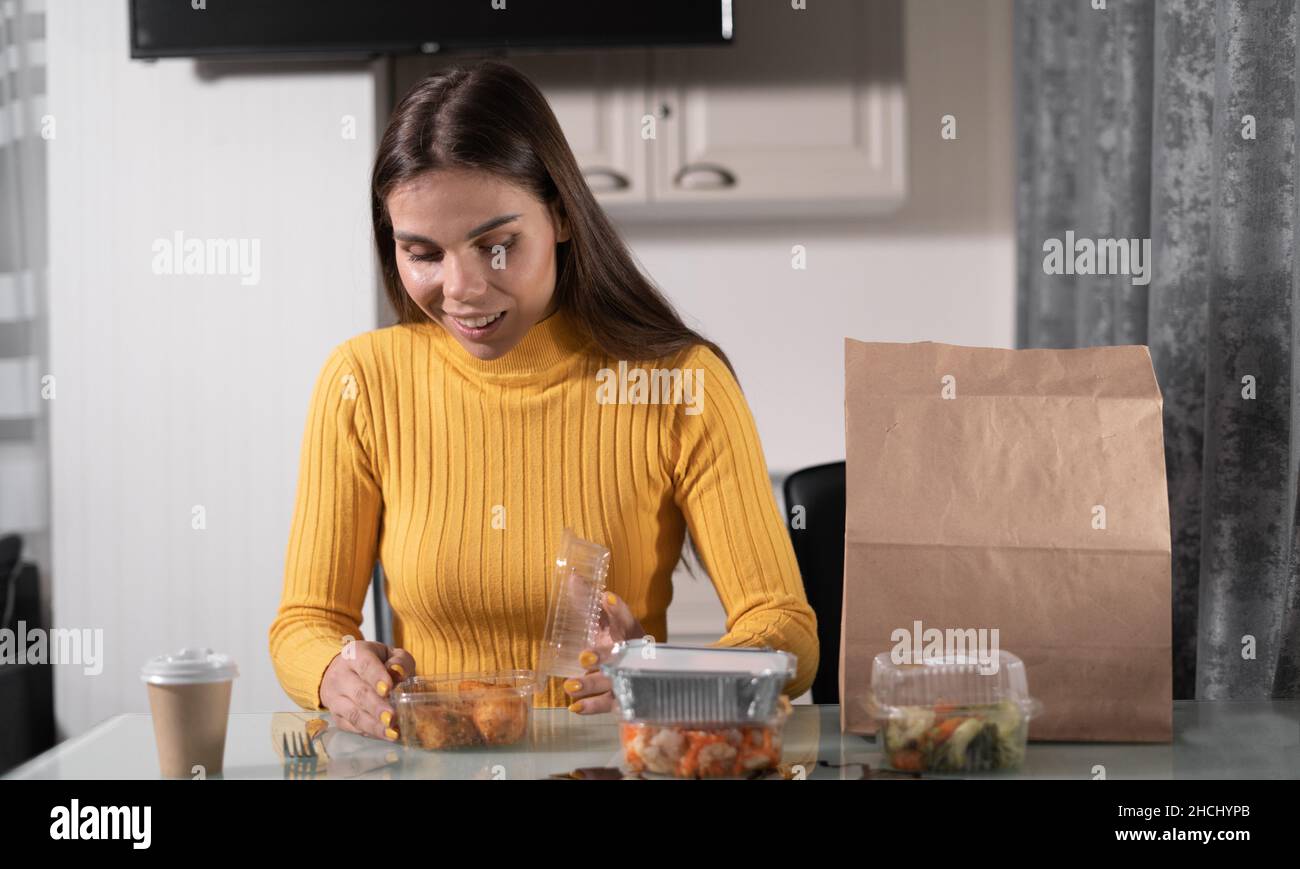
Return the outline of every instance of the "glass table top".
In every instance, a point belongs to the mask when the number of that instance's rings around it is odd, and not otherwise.
[[[528,739],[518,745],[488,749],[436,752],[411,749],[329,728],[322,738],[326,755],[313,763],[283,763],[278,748],[281,731],[300,728],[312,713],[237,713],[230,715],[222,779],[342,778],[535,779],[569,775],[576,770],[617,768],[621,761],[616,715],[578,716],[562,708],[534,710]],[[976,778],[1300,778],[1300,701],[1179,701],[1174,704],[1175,739],[1172,744],[1030,742],[1021,770],[971,775]],[[6,779],[150,779],[159,777],[151,715],[145,714],[118,715],[10,771]],[[900,774],[884,772],[882,756],[874,737],[840,733],[838,705],[797,705],[785,728],[782,776],[792,779],[901,778]]]

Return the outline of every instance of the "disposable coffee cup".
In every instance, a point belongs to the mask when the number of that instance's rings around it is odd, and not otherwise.
[[[148,661],[141,670],[141,679],[147,684],[161,773],[164,778],[199,778],[221,773],[223,761],[232,684],[239,671],[232,659],[211,649],[186,648],[176,652],[159,656]]]

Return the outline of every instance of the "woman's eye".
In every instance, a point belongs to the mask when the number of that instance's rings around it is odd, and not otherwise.
[[[516,243],[518,237],[517,235],[505,240],[495,242],[488,244],[480,245],[480,249],[490,255],[494,255],[498,246],[505,250],[511,249]],[[426,254],[417,254],[407,251],[408,262],[433,262],[441,259],[441,252]]]
[[[495,249],[498,245],[507,251],[514,246],[518,236],[516,235],[504,240],[481,246],[484,251],[490,254],[495,253]]]

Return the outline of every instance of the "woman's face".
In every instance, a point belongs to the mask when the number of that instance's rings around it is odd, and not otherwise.
[[[535,323],[552,314],[556,274],[556,244],[568,240],[567,227],[557,211],[536,200],[529,192],[485,172],[458,169],[427,172],[395,188],[386,201],[393,229],[397,269],[407,293],[419,308],[453,335],[469,353],[482,360],[496,359],[511,350]]]

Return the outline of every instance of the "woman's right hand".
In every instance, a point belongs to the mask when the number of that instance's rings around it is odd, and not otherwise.
[[[415,672],[415,662],[408,651],[372,641],[352,641],[331,661],[322,679],[319,690],[320,702],[331,714],[332,722],[341,730],[393,741],[398,738],[393,708],[388,698],[394,685]]]

